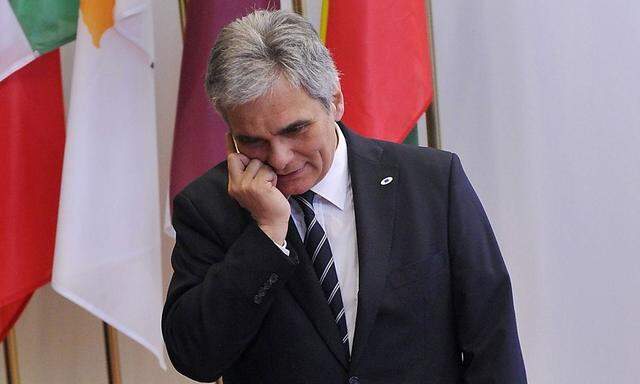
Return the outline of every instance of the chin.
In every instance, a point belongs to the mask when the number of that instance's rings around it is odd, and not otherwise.
[[[313,184],[302,182],[304,181],[293,181],[285,183],[282,184],[278,183],[277,188],[283,195],[288,196],[301,194],[307,191],[313,187]]]
[[[288,185],[284,185],[282,186],[278,185],[277,188],[284,196],[288,197],[293,195],[297,195],[302,193],[306,191],[301,191],[297,188],[293,186]]]

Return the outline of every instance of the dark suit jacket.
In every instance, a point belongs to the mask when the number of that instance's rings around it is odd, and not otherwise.
[[[486,215],[456,156],[448,152],[365,139],[342,127],[348,144],[348,163],[351,176],[356,219],[360,281],[355,335],[351,361],[345,356],[333,317],[295,227],[291,221],[286,239],[292,254],[287,258],[257,226],[248,213],[227,195],[226,163],[219,164],[183,190],[174,200],[173,222],[178,236],[171,260],[174,270],[162,318],[162,329],[169,356],[178,371],[198,381],[212,381],[224,374],[225,384],[244,383],[394,383],[497,383],[512,384],[527,383],[516,328],[510,280]],[[381,185],[382,178],[393,177],[392,183]]]

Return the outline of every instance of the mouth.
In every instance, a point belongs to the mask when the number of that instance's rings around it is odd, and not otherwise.
[[[294,171],[290,172],[286,174],[279,174],[277,175],[278,179],[278,181],[286,181],[296,177],[302,173],[306,166],[306,164]]]

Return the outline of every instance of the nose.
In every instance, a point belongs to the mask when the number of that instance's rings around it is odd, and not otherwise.
[[[277,172],[275,173],[280,173],[285,170],[293,156],[293,152],[290,147],[283,143],[272,142],[271,145],[268,160],[269,165]]]

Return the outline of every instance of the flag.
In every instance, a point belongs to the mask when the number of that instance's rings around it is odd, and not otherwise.
[[[321,36],[330,51],[340,73],[342,90],[345,95],[346,105],[343,121],[359,133],[370,137],[397,142],[403,141],[431,102],[433,93],[427,24],[424,0],[378,1],[334,0],[324,0],[321,23]]]
[[[61,1],[39,0],[2,0],[0,4],[0,81],[30,62],[40,55],[49,52],[74,39],[78,12],[78,0]]]
[[[255,0],[227,1],[191,1],[187,3],[186,14],[186,25],[176,120],[175,127],[171,170],[170,193],[171,199],[184,188],[187,184],[226,157],[225,140],[226,125],[208,101],[204,88],[204,81],[209,54],[219,32],[228,23],[257,9],[264,8],[279,8],[279,1]]]
[[[3,187],[0,193],[0,284],[0,342],[13,325],[36,289],[50,281],[53,256],[64,143],[64,115],[59,52],[55,50],[30,63],[0,82],[0,172],[3,176]]]
[[[80,6],[64,160],[52,283],[53,288],[59,293],[117,329],[155,354],[161,366],[165,367],[160,326],[162,302],[161,253],[157,143],[154,84],[151,0],[81,0]]]
[[[50,280],[57,214],[64,139],[64,115],[59,52],[55,48],[75,38],[78,1],[54,2],[43,0],[0,1],[0,146],[1,160],[0,171],[5,179],[5,186],[0,194],[0,300],[0,341],[13,325],[36,289]],[[41,55],[40,60],[30,63]]]

